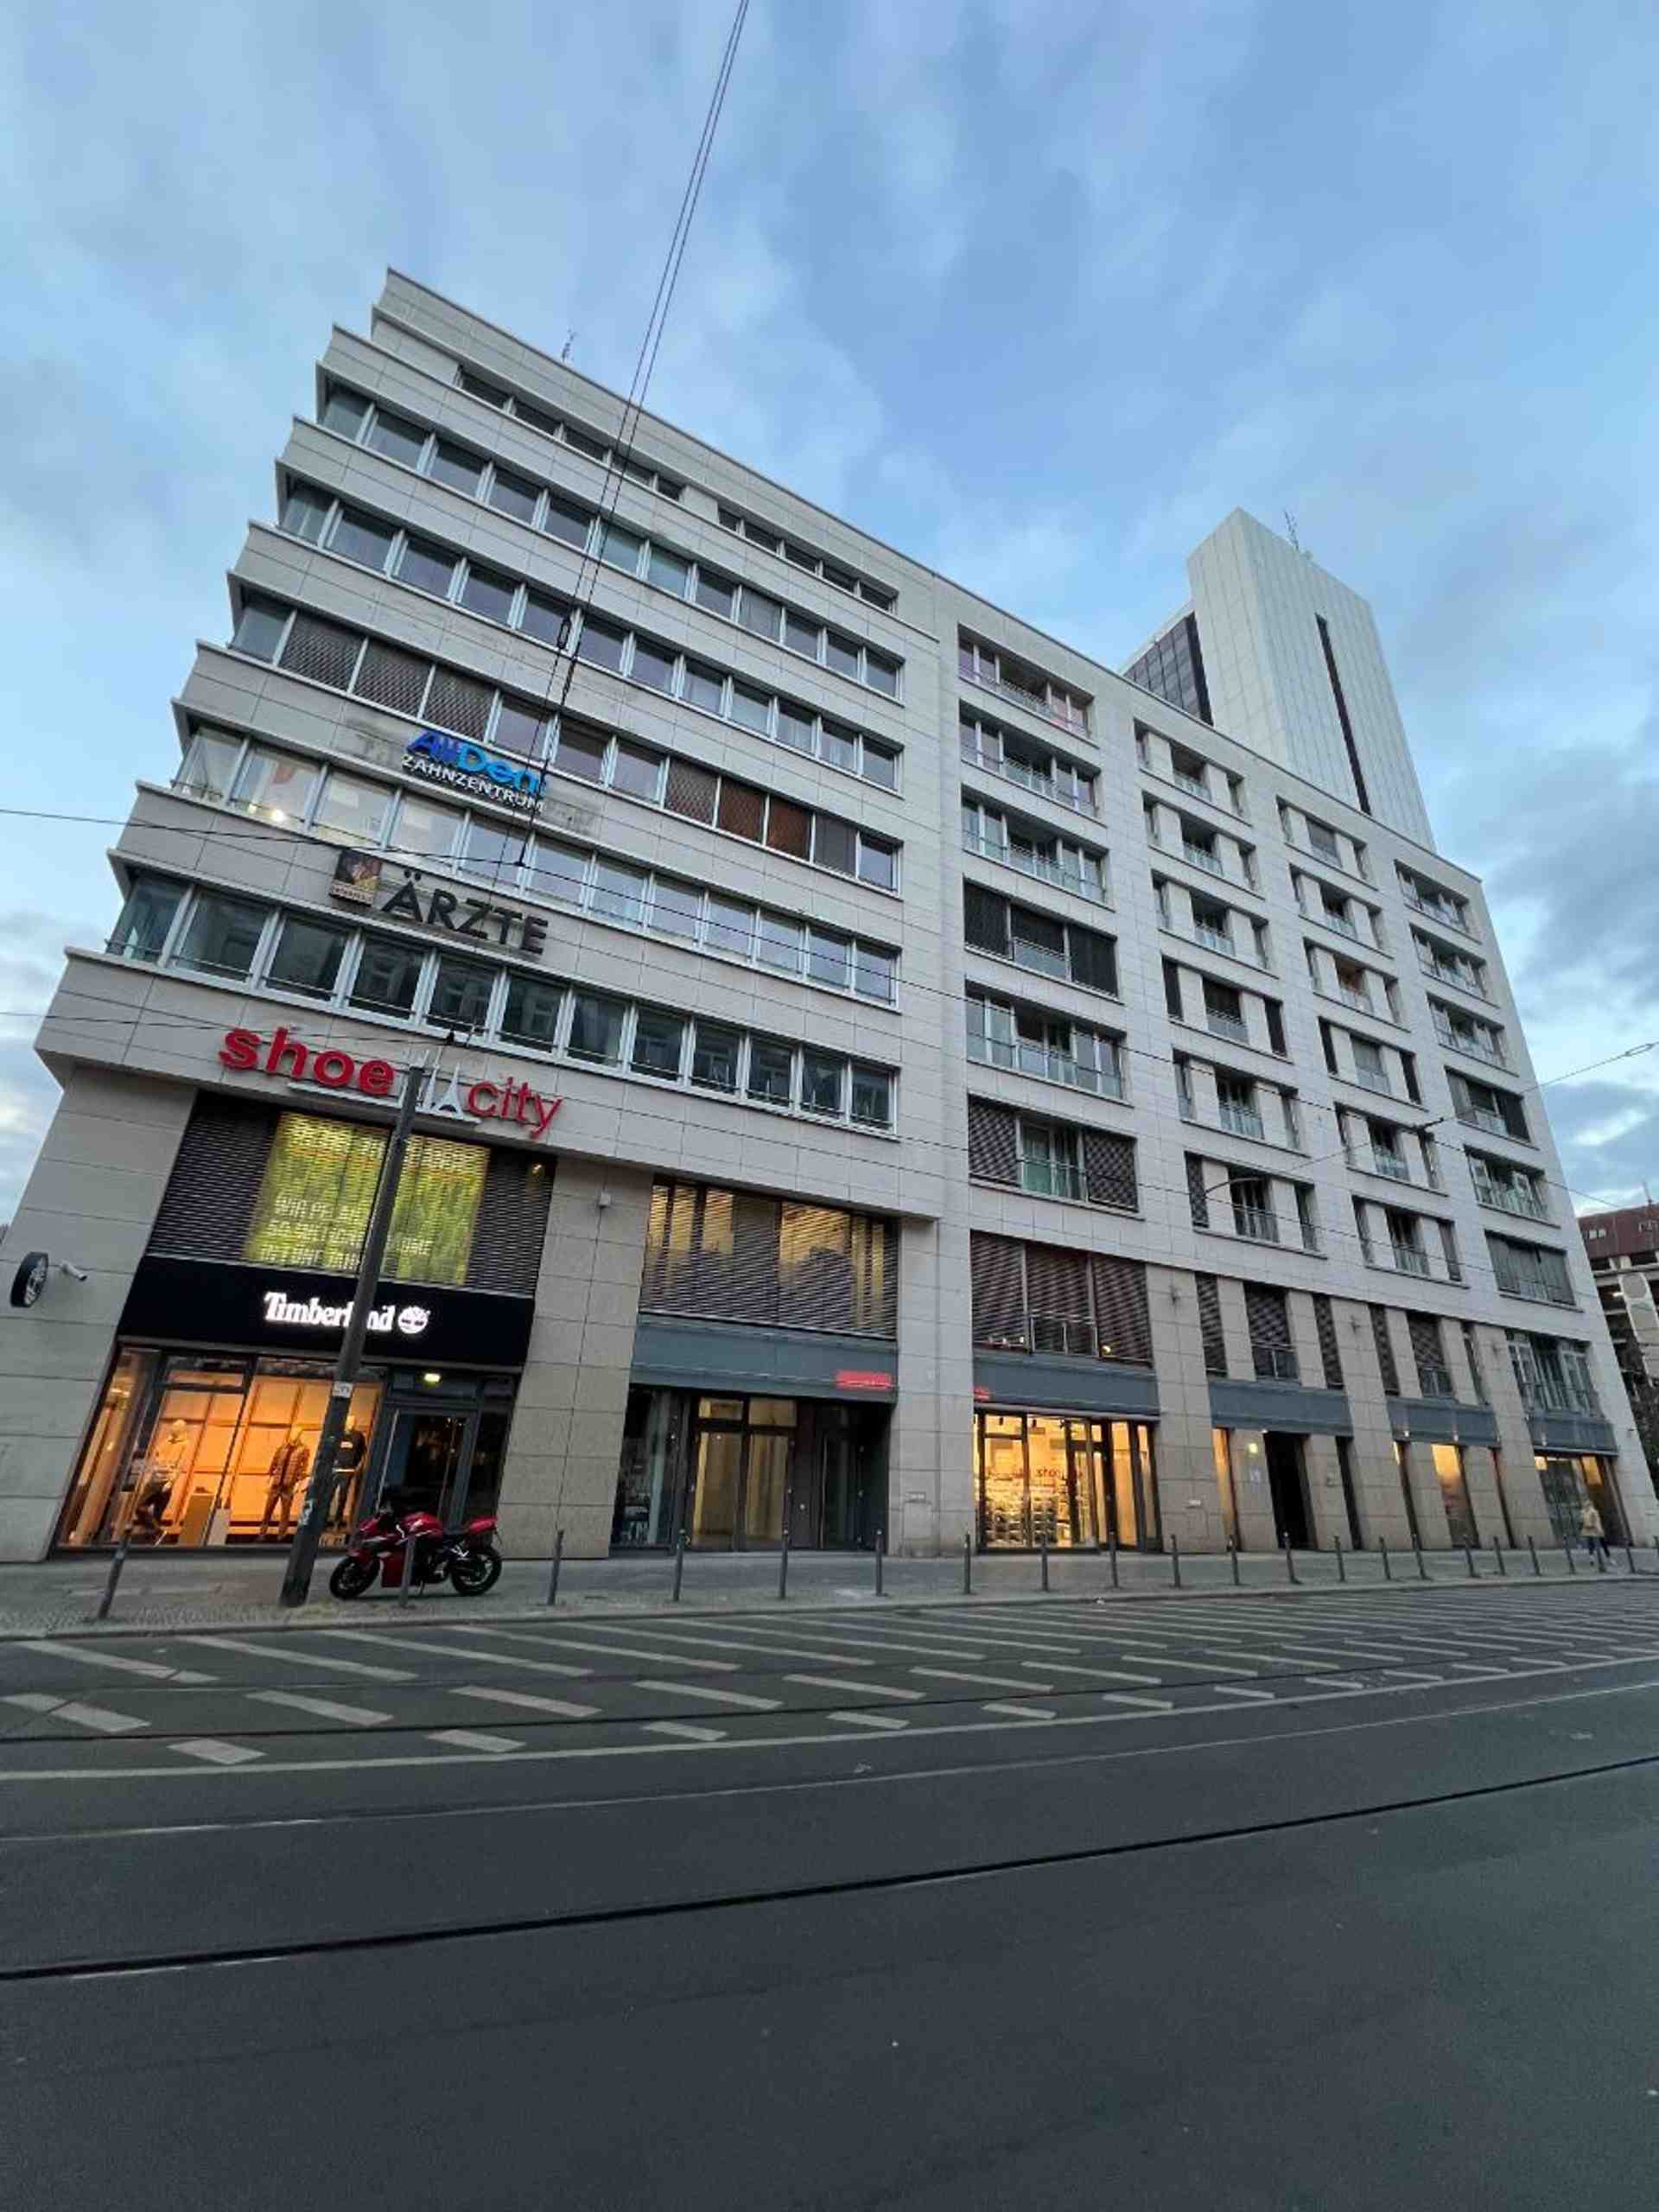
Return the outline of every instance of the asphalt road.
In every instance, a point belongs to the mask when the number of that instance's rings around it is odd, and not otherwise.
[[[1655,1814],[1659,1814],[1659,1587],[1589,1580],[1561,1586],[957,1607],[494,1625],[434,1610],[383,1627],[0,1643],[0,2126],[9,2200],[31,2206],[734,2207],[1650,2207],[1659,2164]]]

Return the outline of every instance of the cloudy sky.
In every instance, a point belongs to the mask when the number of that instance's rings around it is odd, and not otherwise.
[[[653,407],[1106,660],[1120,661],[1184,594],[1184,555],[1236,504],[1275,524],[1294,508],[1306,546],[1376,606],[1443,848],[1486,876],[1543,1075],[1659,1035],[1659,743],[1654,288],[1659,29],[1649,0],[1396,0],[1386,9],[1258,0],[756,0],[652,396]],[[166,775],[177,757],[167,709],[198,638],[227,634],[224,574],[251,515],[270,517],[273,459],[334,321],[360,328],[389,263],[556,352],[572,328],[576,366],[626,388],[731,13],[729,0],[405,0],[403,5],[81,1],[8,11],[0,35],[0,232],[9,244],[0,541],[14,620],[1,804],[122,816],[135,774]],[[66,942],[101,937],[115,912],[105,828],[0,821],[0,1220],[14,1203],[55,1095],[28,1046]],[[1616,1202],[1659,1178],[1659,1053],[1546,1094],[1575,1190]]]

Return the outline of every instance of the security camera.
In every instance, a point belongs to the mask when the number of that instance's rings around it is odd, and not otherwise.
[[[88,1271],[73,1263],[62,1262],[60,1265],[62,1272],[78,1282],[86,1283],[89,1279]]]

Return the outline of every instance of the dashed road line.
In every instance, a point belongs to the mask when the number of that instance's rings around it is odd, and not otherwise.
[[[1017,1706],[1006,1702],[986,1701],[981,1708],[985,1712],[1004,1715],[1020,1719],[1051,1721],[1058,1717],[1052,1710],[1038,1707]]]
[[[760,1711],[777,1711],[782,1700],[702,1684],[677,1684],[659,1680],[639,1679],[633,1686],[637,1688],[666,1694],[705,1699]],[[838,1682],[834,1686],[838,1689],[845,1689],[847,1685]]]
[[[1106,1701],[1154,1711],[1169,1712],[1174,1710],[1173,1700],[1166,1699],[1150,1698],[1130,1693],[1120,1692],[1101,1692],[1099,1696]]]
[[[470,1646],[448,1643],[441,1646],[408,1638],[362,1631],[329,1630],[319,1633],[409,1650],[436,1660],[454,1656],[487,1665],[512,1668],[521,1671],[551,1673],[566,1678],[584,1678],[590,1670],[543,1660],[523,1658]],[[391,1679],[410,1680],[413,1677],[404,1674],[392,1675]]]
[[[668,1720],[661,1720],[645,1724],[648,1732],[701,1743],[725,1741],[726,1731],[702,1725]]]
[[[1126,1649],[1122,1656],[1161,1668],[1173,1668],[1211,1676],[1220,1674],[1227,1674],[1254,1676],[1259,1670],[1209,1660],[1184,1660],[1172,1655]]]
[[[21,1693],[9,1695],[4,1701],[20,1707],[107,1734],[127,1733],[149,1728],[149,1720],[60,1698],[46,1693]]]
[[[494,1733],[456,1728],[431,1732],[429,1740],[456,1746],[461,1749],[499,1753],[519,1751],[525,1749],[521,1740]]]
[[[285,1662],[336,1673],[344,1672],[386,1681],[406,1682],[413,1679],[407,1670],[378,1667],[358,1662],[297,1650],[284,1644],[270,1646],[222,1636],[196,1635],[181,1640],[218,1649],[223,1649],[272,1662]],[[332,1631],[349,1635],[351,1631]]]
[[[188,1738],[173,1740],[167,1747],[169,1751],[198,1759],[221,1768],[238,1767],[261,1759],[264,1755],[256,1749],[212,1738]]]
[[[388,1713],[303,1694],[274,1690],[255,1690],[246,1693],[251,1700],[302,1712],[328,1719],[359,1726],[376,1726],[390,1722],[393,1717]]]
[[[1156,1685],[1160,1679],[1159,1675],[1097,1667],[1064,1663],[1046,1659],[1021,1662],[1046,1674],[1075,1675],[1097,1680]]]
[[[1052,1692],[1054,1686],[1050,1682],[1027,1683],[1016,1678],[995,1676],[956,1669],[936,1668],[916,1668],[910,1670],[918,1676],[965,1683],[976,1687],[1012,1689],[1037,1693]]]
[[[162,1667],[152,1659],[124,1659],[117,1651],[89,1651],[79,1643],[54,1643],[43,1637],[37,1643],[19,1643],[19,1651],[39,1651],[49,1659],[75,1659],[84,1667],[110,1667],[121,1675],[149,1675],[158,1681],[194,1683],[212,1682],[213,1675],[193,1675],[187,1667]]]
[[[659,1663],[665,1658],[694,1669],[729,1673],[741,1671],[735,1663],[669,1652],[660,1649],[641,1649],[560,1633],[553,1648],[590,1651],[611,1658],[645,1660]],[[514,1640],[540,1643],[543,1639],[527,1635]],[[592,1669],[550,1669],[553,1671],[592,1673]],[[503,1630],[494,1633],[510,1637],[513,1632]],[[640,1633],[637,1626],[632,1632]]]
[[[861,1679],[855,1686],[860,1694],[869,1694],[908,1701],[921,1701],[925,1694],[920,1691]],[[802,1674],[790,1674],[784,1678],[787,1682],[842,1692],[855,1687],[843,1681]]]
[[[545,1713],[556,1717],[575,1719],[588,1719],[600,1712],[601,1708],[590,1705],[563,1700],[527,1692],[481,1685],[447,1686],[451,1694],[497,1704],[505,1703]]]
[[[905,1718],[894,1715],[850,1710],[831,1711],[827,1716],[830,1719],[882,1731],[897,1731],[907,1729],[910,1724]]]

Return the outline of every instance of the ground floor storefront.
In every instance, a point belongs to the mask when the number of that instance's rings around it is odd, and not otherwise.
[[[1154,1451],[1154,1423],[1035,1411],[980,1410],[975,1416],[974,1455],[978,1545],[982,1549],[1107,1548],[1160,1549],[1162,1541]]]

